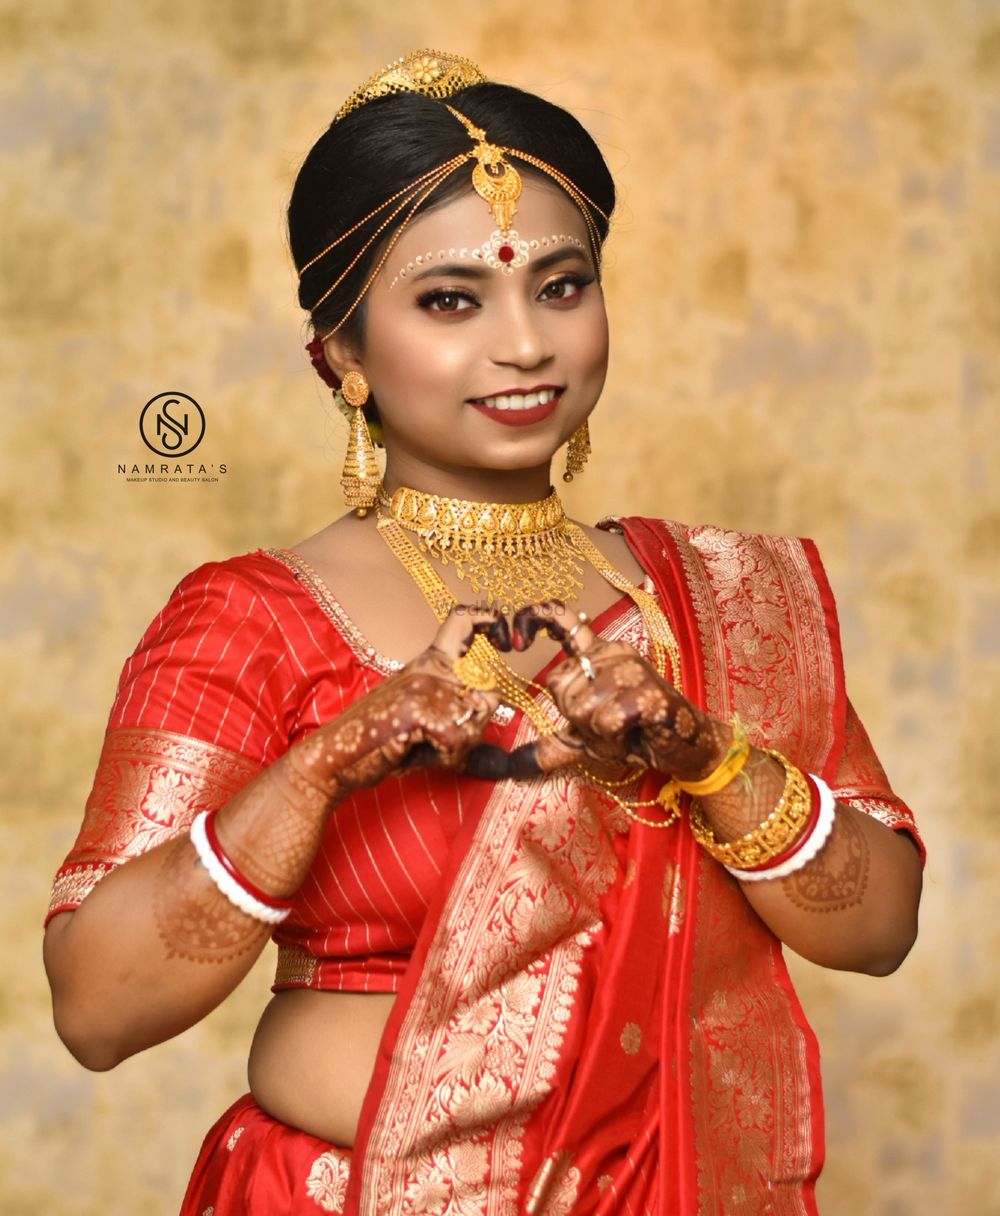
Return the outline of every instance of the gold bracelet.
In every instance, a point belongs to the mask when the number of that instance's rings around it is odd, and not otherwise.
[[[733,738],[727,753],[716,769],[705,778],[694,781],[674,781],[678,788],[695,797],[704,797],[718,792],[727,786],[744,768],[750,753],[750,745],[747,733],[737,718],[732,722]]]
[[[735,840],[728,842],[718,842],[698,803],[692,803],[689,814],[690,825],[695,838],[710,855],[725,865],[742,870],[751,870],[763,865],[787,849],[801,832],[811,816],[812,796],[805,775],[780,753],[771,749],[762,750],[779,761],[785,770],[785,784],[781,798],[771,814],[753,831]]]

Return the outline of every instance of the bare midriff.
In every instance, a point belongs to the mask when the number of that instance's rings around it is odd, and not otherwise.
[[[299,989],[276,993],[264,1011],[253,1041],[248,1068],[251,1093],[263,1110],[277,1120],[344,1147],[354,1146],[362,1104],[373,1074],[378,1047],[395,998],[394,994],[314,991]]]

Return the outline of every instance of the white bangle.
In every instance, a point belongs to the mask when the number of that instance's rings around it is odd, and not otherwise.
[[[277,924],[285,920],[291,909],[270,907],[246,891],[225,869],[214,853],[208,840],[205,827],[205,821],[209,813],[203,811],[195,818],[190,827],[190,838],[201,863],[218,889],[236,908],[255,919],[268,924]]]
[[[815,826],[807,838],[792,856],[775,866],[753,871],[748,871],[726,866],[727,871],[742,882],[755,882],[780,879],[788,876],[803,868],[816,857],[833,830],[836,811],[836,799],[828,784],[820,778],[810,774],[810,778],[816,785],[819,795],[819,809]]]

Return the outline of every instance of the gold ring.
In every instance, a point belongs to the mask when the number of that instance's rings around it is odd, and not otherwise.
[[[580,611],[577,615],[577,623],[566,633],[566,641],[572,641],[576,634],[582,626],[589,624],[590,619],[586,612]]]

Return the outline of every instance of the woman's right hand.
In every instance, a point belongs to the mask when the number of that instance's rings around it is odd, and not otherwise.
[[[466,654],[480,633],[500,650],[511,650],[509,626],[502,614],[492,609],[458,604],[447,617],[428,648],[329,723],[320,728],[285,754],[288,765],[301,781],[335,805],[357,789],[367,788],[414,767],[429,766],[462,769],[470,752],[481,743],[483,731],[500,702],[497,693],[468,689],[454,670],[454,662]]]

